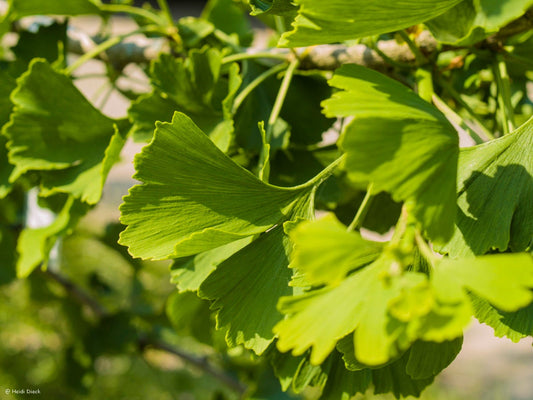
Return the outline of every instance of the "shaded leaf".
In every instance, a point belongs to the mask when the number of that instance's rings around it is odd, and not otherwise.
[[[242,8],[238,6],[234,0],[210,0],[204,8],[202,15],[203,18],[209,21],[218,29],[228,34],[236,34],[239,38],[239,44],[245,46],[249,46],[253,38],[253,34],[250,23],[247,18]]]
[[[296,0],[295,3],[300,6],[297,16],[293,24],[293,30],[283,35],[280,41],[280,46],[295,47],[338,42],[399,30],[431,19],[441,14],[462,1],[463,0],[426,0],[414,2],[401,2],[393,0],[331,0],[327,2],[319,0]]]
[[[345,167],[352,178],[357,181],[370,181],[374,183],[374,192],[388,191],[395,201],[404,201],[409,213],[415,216],[433,241],[443,243],[451,237],[455,213],[457,160],[459,151],[457,134],[443,114],[401,84],[376,72],[357,65],[345,65],[338,70],[330,81],[331,85],[342,90],[323,103],[326,115],[341,117],[353,116],[354,120],[345,127],[339,144],[347,155]]]
[[[533,162],[530,151],[533,147],[533,118],[513,132],[503,137],[478,146],[462,149],[459,161],[458,188],[458,202],[459,210],[456,221],[456,227],[453,239],[441,250],[453,257],[484,254],[493,248],[504,252],[509,248],[514,252],[525,251],[533,238]]]
[[[463,338],[462,336],[452,341],[445,341],[440,343],[420,341],[416,341],[411,348],[408,360],[406,367],[406,371],[408,375],[415,379],[422,379],[431,378],[437,375],[449,365],[456,357],[462,348]]]
[[[504,312],[490,305],[490,303],[475,295],[471,295],[473,304],[474,314],[479,321],[488,325],[494,329],[495,336],[500,337],[505,336],[515,343],[524,337],[533,335],[533,303],[514,312]]]
[[[276,309],[279,297],[291,295],[293,289],[289,287],[288,283],[292,274],[288,267],[288,257],[291,247],[281,225],[266,233],[219,265],[216,269],[201,285],[199,291],[199,296],[213,300],[212,309],[217,310],[217,328],[228,327],[226,338],[231,348],[241,344],[261,355],[275,338],[271,328],[284,317]]]
[[[433,382],[435,376],[419,379],[413,379],[407,372],[407,367],[410,357],[411,351],[407,351],[401,358],[386,366],[378,369],[372,370],[372,380],[374,384],[374,393],[379,394],[392,392],[396,398],[411,396],[419,397],[422,391]]]
[[[236,64],[232,64],[227,71],[228,77],[224,77],[222,71],[222,55],[215,49],[206,49],[200,50],[191,50],[188,58],[184,60],[168,54],[163,54],[151,64],[150,69],[151,82],[155,90],[150,94],[142,96],[130,107],[129,114],[134,123],[134,133],[138,138],[147,139],[151,138],[156,121],[170,121],[174,112],[178,111],[186,113],[200,128],[210,136],[215,144],[224,151],[228,149],[232,139],[233,129],[233,124],[231,112],[231,104],[241,81],[238,73],[239,69]]]
[[[113,121],[103,115],[89,103],[74,86],[68,77],[53,70],[47,62],[37,59],[30,64],[30,69],[17,80],[18,85],[11,98],[15,106],[10,122],[4,126],[3,133],[8,137],[9,161],[16,166],[10,177],[11,182],[27,171],[42,171],[44,193],[66,192],[90,204],[96,204],[101,196],[103,184],[112,165],[116,160],[124,143],[123,139],[114,126]]]
[[[521,17],[533,4],[533,0],[465,0],[438,17],[427,22],[426,24],[430,29],[435,37],[441,42],[464,46],[476,43],[497,32],[501,28],[515,19]]]
[[[235,253],[253,241],[251,237],[235,241],[214,249],[202,253],[195,256],[191,256],[184,259],[175,260],[171,267],[171,283],[176,284],[179,291],[197,291],[204,280],[215,270],[218,265]]]

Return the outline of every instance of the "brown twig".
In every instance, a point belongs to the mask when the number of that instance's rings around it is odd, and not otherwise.
[[[152,340],[144,335],[138,339],[138,345],[141,350],[152,348],[161,350],[177,356],[185,362],[211,376],[237,393],[241,396],[247,391],[246,386],[232,376],[215,366],[209,363],[208,359],[204,357],[198,357],[183,350],[172,346],[159,340]],[[59,273],[48,269],[42,273],[47,277],[60,284],[66,291],[71,296],[83,305],[87,306],[97,317],[102,318],[112,314],[89,294],[66,277]]]

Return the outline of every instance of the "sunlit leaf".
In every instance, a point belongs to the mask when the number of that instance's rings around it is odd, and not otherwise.
[[[447,302],[462,301],[465,295],[465,291],[469,290],[478,296],[485,299],[498,308],[505,311],[515,311],[527,305],[533,301],[533,258],[528,254],[499,254],[483,256],[476,258],[467,258],[456,260],[444,260],[435,268],[432,278],[435,283],[435,288],[438,298]]]
[[[319,0],[296,0],[295,4],[300,6],[297,16],[293,24],[293,30],[282,36],[280,45],[294,47],[337,42],[399,30],[431,19],[441,14],[463,0],[429,0],[417,1],[375,0],[331,0],[327,2]]]
[[[120,243],[128,246],[131,253],[136,257],[159,259],[182,257],[199,253],[267,230],[273,226],[288,219],[295,209],[302,205],[309,204],[312,188],[305,187],[297,189],[279,188],[264,183],[226,157],[189,118],[182,114],[175,113],[172,123],[159,123],[153,141],[136,157],[135,164],[137,171],[135,178],[144,183],[132,188],[121,208],[122,215],[121,220],[128,227],[121,235]]]
[[[312,291],[300,296],[282,298],[279,308],[289,317],[276,325],[275,332],[280,336],[277,345],[280,351],[292,350],[294,355],[299,355],[312,346],[311,363],[320,364],[333,349],[338,340],[355,330],[354,337],[356,358],[361,362],[370,365],[381,365],[396,355],[401,348],[409,346],[409,339],[402,337],[406,325],[388,314],[389,303],[401,293],[403,287],[412,285],[411,281],[419,281],[421,274],[407,273],[400,277],[391,276],[389,271],[394,270],[394,262],[385,255],[369,266],[354,273],[337,286]]]
[[[290,237],[295,247],[291,263],[291,267],[304,274],[307,283],[313,285],[340,283],[349,272],[373,261],[381,254],[382,244],[365,240],[356,232],[347,232],[346,227],[337,220],[333,214],[329,214],[319,220],[312,222],[303,222],[290,232]]]
[[[44,1],[38,0],[8,0],[9,6],[9,14],[14,18],[18,18],[33,15],[45,15],[49,14],[62,15],[97,14],[99,13],[99,5],[101,4],[99,0],[69,0],[66,2],[63,0],[48,0]]]
[[[326,115],[341,117],[355,117],[344,129],[339,145],[347,154],[345,166],[351,177],[357,181],[371,181],[374,185],[373,192],[388,191],[395,201],[404,201],[409,212],[416,217],[433,241],[444,243],[451,237],[455,213],[457,160],[459,151],[457,134],[442,113],[401,84],[376,72],[357,65],[345,65],[338,70],[330,81],[331,85],[342,90],[323,103]]]

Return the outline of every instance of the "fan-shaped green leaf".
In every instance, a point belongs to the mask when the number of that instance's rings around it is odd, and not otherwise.
[[[145,139],[151,138],[156,121],[170,121],[174,112],[178,111],[186,113],[223,151],[227,151],[232,139],[233,127],[231,108],[232,100],[241,84],[238,65],[232,64],[227,71],[227,79],[222,74],[222,55],[215,49],[191,50],[188,58],[184,60],[167,54],[161,54],[159,58],[152,63],[150,69],[151,81],[154,88],[153,93],[141,97],[133,103],[129,111],[130,116],[134,122],[134,133],[138,138]]]
[[[370,365],[380,365],[397,355],[401,348],[405,348],[410,344],[409,339],[403,336],[406,324],[392,317],[388,311],[390,302],[399,296],[404,286],[413,286],[412,281],[417,281],[424,276],[416,273],[406,273],[400,277],[394,276],[395,262],[385,255],[369,266],[354,273],[336,287],[316,290],[300,296],[283,298],[280,302],[280,310],[289,316],[275,326],[274,331],[280,336],[277,345],[281,352],[292,349],[294,355],[301,354],[312,346],[311,362],[315,364],[321,363],[333,349],[338,340],[354,330],[355,354],[360,362]]]
[[[531,154],[533,147],[533,117],[511,134],[478,146],[463,149],[460,155],[458,181],[459,196],[458,201],[459,210],[456,221],[456,227],[453,239],[441,250],[453,257],[483,254],[492,249],[504,251],[509,248],[515,252],[524,251],[533,240],[533,161]]]
[[[394,362],[384,367],[372,370],[372,380],[374,384],[374,393],[377,394],[392,392],[397,399],[404,397],[411,396],[419,397],[422,391],[433,382],[435,376],[419,379],[415,379],[407,373],[407,368],[412,350],[405,352],[403,356]]]
[[[438,40],[447,43],[464,46],[473,44],[484,39],[515,19],[521,17],[533,4],[533,0],[465,0],[460,3],[435,19],[431,20],[426,23]]]
[[[253,237],[248,237],[199,254],[195,256],[191,256],[184,259],[175,260],[171,267],[171,283],[176,284],[179,291],[197,291],[204,280],[215,270],[218,265],[247,245],[251,243]]]
[[[98,14],[100,2],[99,0],[70,0],[66,1],[62,0],[48,0],[44,1],[38,0],[9,0],[9,13],[13,18],[17,18],[34,15],[46,15],[50,14],[63,15]]]
[[[17,270],[17,277],[24,278],[30,275],[33,270],[42,264],[46,267],[49,257],[50,252],[58,237],[68,232],[87,211],[87,206],[70,197],[65,204],[63,208],[54,221],[49,226],[41,228],[27,228],[22,231],[17,244],[17,251],[19,255],[16,266]]]
[[[4,126],[3,133],[8,137],[9,161],[16,166],[10,178],[11,182],[27,171],[42,171],[44,194],[59,192],[69,193],[87,203],[94,204],[100,199],[104,182],[112,165],[116,160],[125,141],[116,130],[113,121],[103,115],[89,103],[75,87],[67,76],[53,70],[47,62],[37,59],[32,62],[28,71],[17,80],[18,86],[11,96],[15,107],[10,122]]]
[[[515,343],[524,337],[533,335],[533,303],[514,312],[505,312],[497,309],[488,302],[477,296],[471,294],[474,311],[474,314],[479,321],[488,325],[494,329],[495,336],[500,337],[505,336]]]
[[[462,336],[450,341],[445,341],[440,343],[420,341],[416,341],[411,348],[409,358],[406,367],[406,371],[413,379],[422,379],[434,377],[444,370],[458,355],[462,347],[463,338]]]
[[[326,2],[319,0],[296,0],[295,3],[300,6],[297,16],[293,24],[294,30],[283,35],[279,45],[294,47],[337,42],[399,30],[436,17],[462,1],[463,0],[421,0],[417,1],[379,0],[331,0]]]
[[[340,144],[347,155],[345,167],[355,180],[374,182],[374,192],[386,191],[391,193],[394,200],[404,201],[409,212],[416,217],[433,241],[443,243],[451,237],[455,213],[457,160],[459,151],[457,134],[443,114],[401,84],[374,71],[355,65],[345,65],[336,72],[329,84],[342,90],[323,103],[326,115],[341,117],[353,116],[354,120],[345,127]]]
[[[300,223],[290,233],[290,237],[294,245],[294,251],[290,267],[295,269],[304,274],[305,281],[310,285],[333,284],[340,283],[349,272],[373,261],[378,258],[383,248],[382,244],[365,240],[356,232],[347,232],[346,227],[337,220],[334,214],[329,214],[317,221]]]
[[[276,187],[264,183],[225,156],[185,114],[175,113],[172,123],[158,123],[153,141],[135,158],[136,178],[145,184],[134,186],[121,207],[121,221],[128,226],[121,235],[120,243],[128,246],[131,253],[136,257],[159,259],[182,257],[206,251],[243,238],[263,232],[275,225],[289,219],[296,208],[311,207],[309,201],[313,191],[309,186],[293,189]]]
[[[217,310],[217,328],[227,327],[226,339],[231,347],[241,344],[261,355],[275,338],[271,328],[284,317],[276,309],[279,297],[291,295],[293,290],[288,284],[292,274],[288,266],[288,257],[291,247],[288,238],[283,231],[283,226],[279,225],[272,230],[262,235],[256,240],[220,264],[212,274],[208,276],[199,289],[199,295],[214,301],[211,308]]]
[[[435,268],[432,278],[435,283],[435,290],[438,298],[446,302],[462,301],[467,290],[488,301],[495,306],[504,311],[515,311],[533,302],[533,258],[528,254],[499,254],[472,258],[467,258],[456,260],[444,260]]]

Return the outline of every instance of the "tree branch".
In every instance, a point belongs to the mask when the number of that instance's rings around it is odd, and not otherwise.
[[[416,64],[415,56],[405,43],[400,43],[395,40],[384,40],[378,42],[375,49],[363,44],[351,46],[340,45],[319,45],[299,50],[301,60],[300,69],[310,69],[333,70],[346,63],[355,63],[372,69],[383,70],[390,69],[391,62],[407,66]],[[138,36],[133,40],[121,43],[111,48],[105,53],[100,55],[101,59],[108,61],[119,70],[130,63],[146,63],[158,57],[161,52],[170,52],[168,42],[162,38],[150,38]],[[530,9],[526,14],[504,27],[496,34],[488,38],[483,42],[491,46],[516,34],[527,31],[533,28],[533,9]],[[69,28],[68,35],[68,52],[81,55],[86,53],[98,45],[100,41],[75,28]],[[428,31],[424,31],[416,38],[415,43],[424,54],[431,54],[437,50],[437,42]],[[291,57],[292,55],[289,49],[263,49],[247,48],[246,52],[252,54],[266,52],[277,53]]]
[[[140,337],[137,342],[140,349],[144,350],[148,348],[153,348],[165,351],[178,357],[190,365],[208,374],[237,393],[241,396],[247,391],[246,386],[229,374],[209,363],[208,359],[204,357],[198,357],[183,350],[172,346],[160,340],[151,340],[146,337]],[[87,306],[97,317],[102,318],[112,314],[89,294],[69,279],[57,272],[48,269],[42,273],[47,277],[60,284],[66,291],[71,296],[83,305]]]

